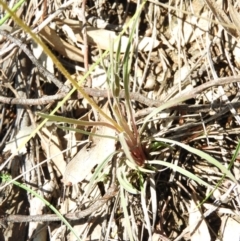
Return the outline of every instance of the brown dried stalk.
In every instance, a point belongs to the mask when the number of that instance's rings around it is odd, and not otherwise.
[[[0,103],[10,104],[33,105],[42,105],[50,103],[56,100],[60,100],[66,96],[66,93],[62,92],[51,96],[45,96],[38,99],[31,99],[11,98],[0,96]],[[240,76],[230,77],[220,78],[216,80],[212,80],[186,92],[180,93],[181,96],[186,96],[190,99],[195,97],[199,93],[211,87],[216,86],[233,83],[236,82],[240,82]],[[136,101],[145,105],[149,107],[158,107],[165,102],[162,101],[151,99],[144,96],[137,92],[130,92],[130,99]],[[214,105],[210,105],[191,106],[181,105],[176,105],[175,107],[171,107],[172,109],[193,110],[197,110],[201,109],[203,110],[211,108],[211,106],[214,108],[218,108],[225,105],[218,104]],[[108,90],[101,90],[85,87],[83,87],[84,91],[89,95],[95,97],[112,97]],[[125,98],[125,91],[121,90],[119,94],[119,98]],[[78,97],[79,99],[83,97],[81,95],[79,92]],[[235,103],[236,106],[239,106],[239,103]]]
[[[51,81],[59,88],[61,92],[66,92],[66,93],[70,91],[70,88],[61,82],[50,72],[43,67],[41,65],[24,43],[18,39],[12,36],[5,31],[0,29],[0,34],[4,36],[14,43],[19,46],[32,61],[33,63],[38,69],[45,78]]]
[[[205,0],[205,1],[215,16],[220,22],[220,24],[223,23],[225,24],[223,26],[233,37],[238,38],[238,33],[235,27],[228,17],[226,13],[220,7],[216,2],[215,0]]]
[[[84,210],[77,212],[73,213],[69,213],[63,216],[68,220],[79,220],[84,218],[92,214],[104,205],[105,203],[116,195],[118,191],[117,187],[114,183],[107,191],[103,197],[97,200],[88,208]],[[10,215],[6,217],[4,217],[0,219],[0,224],[6,227],[6,223],[9,222],[21,223],[22,222],[44,222],[57,221],[61,221],[61,218],[55,214],[47,214],[43,215],[28,215],[30,216],[24,215]]]
[[[65,97],[67,92],[69,92],[69,87],[60,82],[54,75],[41,66],[37,60],[27,48],[27,46],[17,39],[13,37],[5,31],[0,30],[0,34],[4,35],[6,37],[19,46],[29,57],[32,61],[37,67],[43,75],[45,77],[51,81],[57,86],[58,86],[61,92],[55,95],[42,97],[38,99],[26,99],[12,98],[4,97],[0,96],[0,102],[8,104],[34,105],[41,105],[45,104],[50,103],[56,100],[59,100]],[[198,94],[211,87],[216,86],[233,83],[236,82],[240,82],[240,76],[231,76],[229,77],[221,78],[214,80],[210,80],[210,81],[199,86],[191,90],[180,92],[174,99],[180,96],[187,99],[193,98]],[[130,99],[134,100],[143,104],[149,107],[159,107],[163,103],[162,101],[150,99],[136,92],[130,92]],[[106,90],[99,90],[91,88],[83,87],[84,91],[89,95],[95,97],[111,97],[111,94]],[[119,98],[125,98],[125,93],[123,89],[119,94]],[[78,98],[82,98],[79,92]]]

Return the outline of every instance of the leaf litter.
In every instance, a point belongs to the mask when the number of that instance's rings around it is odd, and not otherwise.
[[[218,1],[209,0],[203,1],[167,1],[163,3],[149,0],[142,14],[139,29],[140,40],[144,40],[142,48],[138,48],[138,53],[132,69],[131,91],[140,93],[156,101],[167,101],[188,88],[189,90],[213,79],[215,73],[219,77],[239,76],[239,31],[238,20],[239,6],[237,1],[227,1],[222,4]],[[127,194],[131,222],[135,228],[132,233],[135,240],[183,240],[210,239],[239,240],[238,189],[231,193],[227,205],[223,204],[202,221],[199,227],[194,228],[195,213],[188,208],[193,205],[193,193],[199,203],[207,196],[206,189],[176,172],[156,164],[155,186],[157,195],[152,197],[147,184],[145,199],[144,211],[148,208],[152,230],[146,226],[141,205],[141,196],[136,194],[132,200],[131,195]],[[205,92],[199,93],[185,104],[197,107],[207,106],[206,111],[186,111],[180,108],[161,113],[148,124],[143,136],[153,138],[162,137],[181,142],[206,152],[223,164],[229,163],[235,151],[239,138],[239,125],[227,107],[227,101],[221,97],[225,94],[229,101],[239,102],[239,83],[231,83],[223,86],[224,94],[213,86]],[[13,177],[25,172],[26,165],[36,165],[52,155],[62,153],[59,157],[38,168],[34,172],[26,173],[22,181],[28,180],[28,186],[35,188],[56,205],[60,203],[62,196],[60,191],[62,184],[60,180],[61,173],[65,184],[72,183],[84,192],[89,188],[84,182],[90,178],[95,167],[107,157],[106,153],[115,150],[115,140],[92,136],[91,141],[79,150],[74,158],[66,152],[68,140],[62,138],[63,134],[57,133],[52,137],[49,155],[42,144],[48,140],[36,136],[19,156],[14,158],[11,164],[2,171],[11,173]],[[68,70],[77,74],[83,69],[84,56],[79,46],[84,46],[81,30],[81,21],[71,17],[72,7],[63,10],[57,17],[52,19],[51,24],[45,24],[40,32],[42,39],[55,51]],[[173,163],[197,175],[213,186],[217,184],[223,175],[217,169],[202,159],[175,146],[161,145],[155,138],[154,147],[151,142],[146,148],[149,160],[160,160]],[[90,17],[94,16],[109,23],[118,27],[136,11],[136,2],[114,4],[110,1],[106,1],[104,6],[91,6],[87,11]],[[14,118],[21,120],[22,116],[12,107],[2,105],[1,148],[1,162],[5,161],[15,147],[4,144],[19,137],[16,133],[25,133],[25,127],[21,126],[17,132],[11,131],[14,125],[19,128]],[[28,214],[28,207],[34,207],[34,198],[12,187],[11,191],[1,190],[1,209],[4,214]],[[14,58],[20,58],[16,51],[2,39],[1,51],[1,81],[8,81],[18,90],[16,79],[24,69],[15,64]],[[91,60],[95,60],[101,56],[101,51],[109,47],[109,34],[117,36],[113,29],[101,29],[95,26],[89,26],[88,43],[91,47]],[[35,69],[29,66],[31,73],[26,80],[25,90],[29,97],[54,94],[57,86],[48,82],[39,74],[35,80]],[[67,102],[59,114],[73,117],[77,119],[91,110],[91,106],[73,98]],[[25,240],[26,234],[37,237],[39,228],[27,230],[25,225],[17,224],[1,231],[5,239]],[[118,227],[112,238],[121,237],[126,234],[121,207],[111,222]],[[133,101],[133,108],[136,113],[140,129],[148,110],[147,105]],[[100,197],[99,191],[96,187],[88,198],[78,194],[81,204],[79,209],[91,205],[91,201]],[[28,10],[19,14],[30,22],[35,16],[39,16],[40,6],[34,6],[30,3]],[[5,84],[1,88],[1,95],[15,98],[18,94]],[[115,136],[114,130],[101,126],[96,128],[95,134]],[[43,190],[44,182],[50,179],[55,183],[55,192],[49,191],[50,195],[46,195],[47,190]],[[216,205],[212,196],[197,212],[201,220],[200,212],[211,210],[210,205]],[[237,156],[232,171],[235,178],[239,180],[239,156]],[[133,186],[139,187],[135,172],[126,168]],[[71,28],[76,37],[67,36],[61,27],[65,24]],[[151,220],[151,198],[154,198],[157,216]],[[53,14],[59,8],[57,3],[48,5],[48,12]],[[60,227],[57,231],[56,224],[49,223],[52,233],[57,232],[65,235]],[[229,187],[223,184],[217,190],[223,195],[228,192]],[[129,35],[124,35],[121,50],[124,53]],[[91,225],[86,221],[83,228],[87,237]],[[36,109],[30,108],[35,117],[35,110],[43,111],[45,107],[39,104]],[[74,210],[78,205],[79,200],[73,200],[70,210]],[[63,78],[58,71],[50,68],[59,79]],[[117,155],[118,165],[122,162],[122,155]],[[94,97],[99,105],[103,98]],[[51,110],[55,104],[50,104],[45,110]],[[191,227],[195,233],[185,231]],[[74,11],[82,12],[76,5]],[[152,233],[152,238],[144,233]],[[9,23],[10,32],[14,30]],[[46,21],[52,15],[46,15]],[[235,115],[239,115],[237,106]],[[39,141],[43,147],[39,150]],[[66,158],[71,159],[67,165]],[[107,179],[102,178],[104,185]],[[154,26],[154,18],[158,20]],[[10,208],[8,199],[12,201]],[[37,87],[31,84],[37,82]],[[60,174],[56,171],[59,166]],[[147,174],[144,181],[148,181]],[[103,224],[102,219],[97,222]],[[219,225],[220,221],[226,225]],[[27,9],[26,4],[22,9]],[[112,64],[106,59],[107,64]],[[47,240],[43,236],[41,240]]]
[[[109,138],[110,137],[115,137],[115,130],[112,129],[105,126],[98,126],[93,134],[99,135],[101,136],[94,136],[96,135],[91,136],[91,141],[84,146],[74,157],[68,164],[63,175],[62,182],[66,185],[73,185],[81,182],[85,179],[87,175],[89,175],[94,167],[98,165],[115,152],[115,139]],[[106,111],[106,106],[104,109],[107,114],[110,111]]]

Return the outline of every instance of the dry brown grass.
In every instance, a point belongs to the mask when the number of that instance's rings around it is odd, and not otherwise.
[[[129,152],[138,164],[142,164],[144,157],[148,160],[160,160],[176,164],[201,178],[212,186],[216,186],[224,174],[204,160],[176,146],[164,145],[156,140],[160,136],[183,143],[208,153],[224,165],[228,165],[238,146],[240,120],[238,115],[239,101],[240,49],[239,40],[239,7],[237,1],[230,1],[222,6],[218,3],[202,0],[178,1],[167,1],[163,4],[155,1],[148,1],[142,11],[138,25],[138,36],[133,39],[141,43],[138,51],[134,53],[130,79],[130,95],[135,122],[129,120],[128,124],[140,130],[145,118],[156,106],[180,96],[193,93],[195,88],[215,80],[226,77],[231,83],[219,86],[215,85],[196,94],[180,105],[174,106],[157,114],[147,125],[141,136],[142,145]],[[87,136],[57,128],[54,124],[48,125],[26,145],[26,148],[17,155],[5,166],[5,161],[16,150],[20,136],[29,134],[39,122],[38,111],[49,113],[56,107],[57,102],[48,99],[50,95],[55,95],[57,99],[62,98],[69,89],[61,89],[66,80],[41,49],[30,41],[22,38],[21,31],[10,18],[4,26],[18,39],[25,43],[38,60],[41,66],[53,74],[59,82],[49,82],[39,71],[25,53],[20,48],[12,46],[6,37],[1,38],[0,47],[1,69],[0,106],[1,110],[0,141],[2,173],[8,173],[14,178],[24,173],[19,180],[41,194],[63,213],[77,208],[84,209],[90,207],[93,201],[104,195],[110,180],[115,178],[115,169],[120,167],[124,158],[123,154],[116,154],[110,163],[105,165],[104,172],[90,194],[89,190],[92,173],[86,173],[85,181],[80,176],[81,183],[69,189],[63,199],[62,194],[63,186],[61,179],[66,168],[66,163],[78,154]],[[121,195],[125,197],[134,240],[221,240],[239,239],[238,189],[228,195],[225,203],[222,195],[227,193],[232,184],[227,178],[199,210],[207,217],[198,223],[200,214],[195,211],[195,205],[205,199],[209,190],[175,171],[158,165],[152,165],[155,169],[153,173],[147,174],[132,170],[128,174],[129,181],[136,188],[145,187],[141,194],[132,194],[122,191]],[[96,2],[88,1],[86,5],[86,19],[81,15],[82,9],[76,2],[61,10],[58,1],[44,1],[35,6],[30,0],[17,11],[17,15],[36,31],[38,36],[45,42],[73,77],[78,78],[84,74],[110,45],[109,39],[116,37],[123,27],[136,12],[137,4],[133,1],[118,3],[108,0],[96,7]],[[104,209],[94,214],[94,218],[72,223],[77,233],[92,240],[114,238],[118,240],[128,240],[124,218],[118,194],[115,199]],[[75,240],[73,234],[66,231],[65,226],[54,222],[47,223],[15,224],[11,223],[5,228],[1,228],[0,240],[29,240],[34,237],[38,240]],[[15,186],[10,185],[1,190],[0,199],[1,215],[19,214],[26,215],[43,214],[48,212],[39,200]],[[74,94],[58,111],[57,115],[88,121],[99,121],[98,115],[81,95]],[[100,108],[113,93],[107,93],[104,83],[107,77],[103,67],[100,63],[87,79],[85,91],[91,96]],[[132,25],[122,39],[119,60],[123,59]],[[126,104],[124,94],[120,92],[119,113],[127,115]],[[231,170],[235,178],[239,181],[239,163],[237,158]],[[206,215],[220,197],[223,204],[218,210]],[[103,61],[106,69],[114,62],[108,55]],[[91,128],[78,127],[85,131],[94,132]],[[32,99],[41,99],[42,102],[34,103]],[[122,146],[117,143],[116,150],[120,151]],[[86,32],[82,31],[84,24],[88,26]],[[123,74],[120,70],[118,78],[122,78]],[[13,145],[5,145],[12,140]],[[52,161],[44,162],[48,157]],[[119,89],[123,89],[122,81]],[[48,80],[53,80],[50,74]],[[197,223],[199,225],[193,233]]]

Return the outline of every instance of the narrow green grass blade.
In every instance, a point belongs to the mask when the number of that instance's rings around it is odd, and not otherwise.
[[[117,153],[119,152],[117,151],[116,151],[111,154],[104,160],[98,165],[93,174],[91,178],[89,183],[89,187],[86,192],[86,196],[88,196],[91,188],[93,186],[94,182],[96,182],[99,175],[104,168],[106,166],[110,159],[111,158]]]
[[[237,158],[238,155],[240,151],[240,141],[239,141],[233,156],[229,165],[228,169],[229,171],[232,167],[234,163]]]
[[[122,166],[117,169],[117,178],[120,184],[120,186],[121,186],[128,192],[132,194],[139,194],[139,191],[133,187],[131,183],[127,180],[126,173],[127,173],[126,168],[126,166]]]
[[[142,133],[143,132],[148,121],[157,114],[163,110],[176,105],[179,103],[180,103],[188,99],[186,96],[185,97],[181,97],[175,98],[166,102],[167,103],[164,103],[159,107],[155,109],[148,115],[144,118],[144,122],[141,128],[140,133]]]
[[[207,161],[217,167],[222,171],[222,173],[227,175],[230,179],[236,183],[237,183],[237,181],[230,171],[218,161],[214,158],[212,157],[208,154],[204,152],[194,148],[182,143],[176,141],[163,138],[156,138],[156,140],[165,142],[174,144],[179,146],[183,148]]]
[[[155,160],[153,161],[147,161],[151,164],[155,164],[165,166],[170,168],[193,180],[200,184],[205,186],[208,187],[212,188],[212,186],[208,184],[208,183],[197,177],[197,176],[190,172],[174,164],[159,160]]]
[[[139,166],[134,163],[133,163],[127,159],[126,161],[126,165],[130,167],[131,169],[136,170],[143,173],[154,173],[157,171],[153,170],[147,169],[143,167]]]
[[[115,126],[112,125],[106,122],[88,121],[77,120],[72,118],[67,118],[67,117],[51,115],[43,113],[38,112],[37,115],[38,115],[51,121],[60,122],[71,124],[74,124],[82,126],[105,126],[111,128],[115,130]]]
[[[120,185],[120,193],[121,205],[123,210],[125,223],[125,228],[126,226],[129,237],[130,241],[134,241],[133,237],[132,230],[130,222],[130,218],[128,214],[127,207],[126,199],[124,195],[124,191],[122,187]]]
[[[98,110],[101,115],[108,119],[111,124],[116,128],[120,132],[124,130],[113,120],[106,115],[105,114],[87,94],[85,93],[80,85],[90,74],[100,62],[101,62],[102,58],[106,57],[109,51],[109,49],[105,51],[97,61],[90,67],[88,72],[82,77],[80,81],[76,82],[62,65],[57,58],[41,40],[31,30],[14,12],[9,9],[7,4],[4,1],[0,0],[0,4],[10,15],[15,22],[25,31],[31,36],[33,40],[41,46],[46,54],[52,59],[54,63],[66,78],[70,80],[74,87],[72,89],[66,96],[62,101],[60,101],[51,113],[52,116],[66,101],[73,93],[77,88],[84,97],[90,104],[92,106]],[[19,146],[17,150],[13,153],[12,154],[5,163],[9,163],[7,162],[12,159],[15,154],[24,147],[27,142],[41,129],[48,120],[48,119],[43,120],[38,126]],[[129,22],[125,27],[121,33],[119,35],[118,39],[116,39],[116,43],[118,41],[125,32],[128,27],[131,23],[131,21],[129,21]],[[146,1],[146,0],[141,4],[141,8],[143,7]],[[137,11],[134,16],[138,14],[138,11]],[[3,165],[2,168],[4,167]]]
[[[58,210],[40,195],[36,192],[31,189],[23,184],[20,183],[16,181],[13,181],[12,183],[17,186],[23,189],[32,194],[38,198],[47,206],[57,215],[68,228],[69,230],[73,232],[78,241],[82,241],[81,240],[78,236],[73,228],[69,223]],[[3,180],[4,181],[11,181],[11,180],[10,176],[6,175],[0,175],[0,176]]]
[[[27,0],[21,0],[19,1],[15,4],[11,10],[13,12],[14,12]],[[0,26],[5,23],[7,19],[11,16],[9,13],[6,13],[4,17],[1,19],[0,20]]]
[[[138,47],[133,45],[134,34],[136,29],[136,26],[142,10],[143,8],[143,6],[139,6],[138,9],[138,13],[131,19],[133,19],[133,23],[128,41],[127,47],[124,55],[123,62],[123,81],[125,94],[126,110],[127,108],[128,119],[132,121],[133,123],[132,104],[131,106],[130,96],[130,92],[129,88],[130,84],[130,78],[132,66],[133,55],[134,51],[134,47]],[[144,4],[147,1],[143,1]]]
[[[100,137],[105,138],[107,138],[117,140],[117,137],[104,135],[101,135],[93,133],[78,129],[67,127],[62,126],[58,125],[56,125],[57,127],[61,129],[75,132],[87,135]]]
[[[151,236],[152,238],[152,233],[151,224],[149,216],[149,212],[146,201],[147,197],[146,199],[146,182],[141,189],[141,204],[143,212],[143,216],[145,221],[145,227],[147,230],[150,238]]]
[[[225,173],[215,186],[215,188],[211,190],[211,191],[207,196],[199,205],[200,206],[205,202],[208,200],[208,199],[219,186],[223,183],[226,176],[226,175]],[[236,159],[240,149],[240,142],[238,142],[238,144],[233,156],[227,169],[230,170]]]

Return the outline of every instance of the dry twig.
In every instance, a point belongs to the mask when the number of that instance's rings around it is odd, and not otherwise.
[[[114,183],[107,191],[103,197],[97,200],[88,208],[79,212],[71,213],[64,215],[65,218],[69,220],[79,220],[88,216],[92,214],[104,205],[105,203],[116,195],[118,191],[117,187]],[[0,224],[4,225],[4,227],[7,222],[13,222],[17,223],[22,222],[44,222],[57,221],[61,221],[61,218],[55,214],[47,214],[43,215],[34,215],[30,216],[24,215],[10,215],[1,219],[0,220]]]

